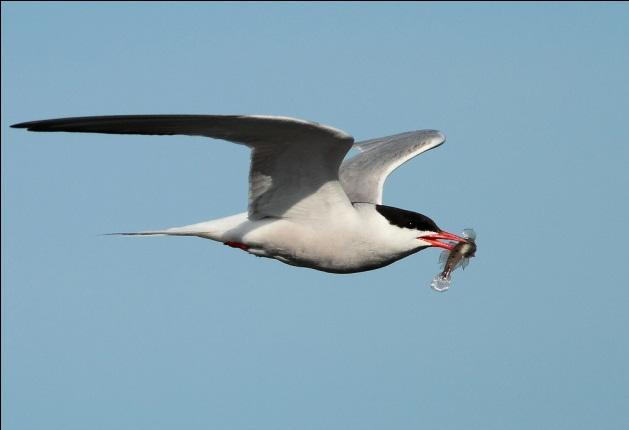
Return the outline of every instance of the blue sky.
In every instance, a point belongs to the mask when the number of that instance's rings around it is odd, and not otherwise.
[[[30,3],[2,2],[2,425],[8,429],[255,429],[505,429],[623,429],[629,427],[628,315],[629,291],[626,278],[628,202],[629,12],[628,3],[517,4],[285,3]],[[7,127],[15,122],[67,116],[152,113],[264,114],[294,116],[342,128],[359,140],[423,128],[441,129],[449,138],[445,145],[410,162],[388,179],[384,203],[425,213],[450,232],[473,226],[478,234],[479,253],[464,272],[456,272],[452,289],[443,295],[429,290],[428,283],[438,270],[436,249],[425,251],[380,270],[352,275],[333,275],[284,265],[201,239],[104,237],[101,233],[182,225],[243,211],[246,206],[248,155],[244,147],[202,138],[29,133]]]

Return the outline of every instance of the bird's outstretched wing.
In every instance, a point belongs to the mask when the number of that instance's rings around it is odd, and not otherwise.
[[[438,146],[445,142],[445,137],[441,132],[434,130],[420,130],[359,142],[354,145],[360,153],[342,163],[340,170],[340,180],[344,190],[352,202],[363,202],[377,204],[382,204],[382,197],[384,182],[390,173],[405,162],[422,153]]]
[[[65,118],[21,123],[11,127],[44,132],[84,132],[120,134],[167,135],[186,135],[211,137],[246,145],[252,149],[249,189],[249,217],[253,219],[268,217],[302,218],[328,216],[334,216],[335,210],[346,210],[352,206],[338,180],[339,167],[345,155],[352,146],[353,138],[343,131],[316,123],[286,117],[219,115],[124,115]]]

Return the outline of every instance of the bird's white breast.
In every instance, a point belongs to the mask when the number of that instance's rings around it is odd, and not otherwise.
[[[362,271],[384,266],[417,251],[419,243],[414,237],[414,232],[392,226],[374,210],[373,205],[361,204],[355,206],[356,210],[349,211],[341,216],[292,220],[293,219],[280,219],[249,221],[241,224],[229,240],[239,241],[249,246],[248,252],[258,256],[274,258],[289,264],[314,268],[330,272],[347,273]]]

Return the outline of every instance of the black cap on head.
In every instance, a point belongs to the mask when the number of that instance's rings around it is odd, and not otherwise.
[[[419,213],[393,207],[382,205],[376,205],[376,210],[392,224],[399,227],[423,231],[441,232],[441,229],[437,226],[435,222],[428,217]]]

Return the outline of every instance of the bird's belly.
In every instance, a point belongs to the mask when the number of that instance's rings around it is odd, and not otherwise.
[[[392,263],[407,255],[386,250],[380,244],[370,241],[368,237],[343,230],[321,228],[319,225],[316,229],[305,226],[289,224],[283,225],[271,225],[268,229],[258,230],[256,235],[251,237],[247,241],[250,245],[248,252],[254,255],[271,258],[292,265],[311,268],[323,271],[337,273],[351,273],[376,269]]]
[[[392,263],[403,257],[403,256],[394,255],[384,256],[373,253],[347,252],[339,252],[328,254],[319,253],[315,254],[305,252],[290,255],[282,254],[277,254],[272,257],[278,260],[293,265],[312,268],[323,271],[335,273],[352,273],[371,270],[383,267]]]

